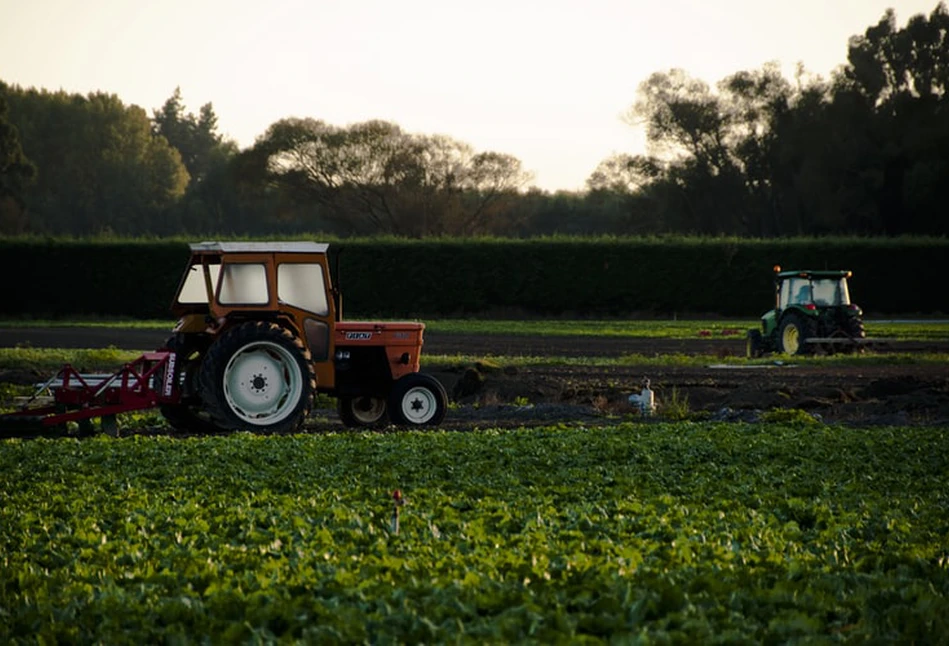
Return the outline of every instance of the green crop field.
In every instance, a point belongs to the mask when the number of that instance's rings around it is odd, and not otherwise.
[[[424,321],[429,332],[451,334],[501,334],[528,335],[628,337],[633,338],[743,338],[747,330],[761,325],[757,319],[714,319],[676,320],[660,319],[638,320],[620,319],[606,320],[546,319],[434,319]],[[866,320],[868,335],[895,340],[949,340],[949,320],[873,320]],[[138,321],[77,319],[69,320],[0,319],[0,327],[96,327],[171,330],[175,321],[153,320]]]
[[[627,423],[605,428],[561,427],[514,431],[369,433],[280,436],[235,435],[197,438],[137,437],[0,441],[0,643],[353,643],[621,642],[626,643],[945,643],[949,634],[949,435],[947,427],[854,429],[802,422],[795,424]],[[394,528],[392,492],[397,488],[407,497]]]
[[[562,320],[558,319],[514,320],[450,319],[437,319],[432,321],[426,321],[426,328],[433,332],[457,334],[513,334],[534,336],[551,335],[645,338],[704,338],[725,339],[744,338],[747,330],[760,327],[758,319],[738,320]],[[895,340],[949,340],[949,321],[939,320],[919,321],[867,320],[866,327],[868,335]]]
[[[456,365],[464,365],[487,361],[496,367],[511,366],[609,366],[626,365],[649,366],[704,366],[711,362],[741,365],[762,364],[791,358],[780,355],[750,360],[740,356],[716,357],[705,355],[664,354],[660,355],[625,354],[614,357],[509,356],[487,358],[479,355],[438,355],[428,354],[421,357],[422,368]],[[53,374],[67,362],[81,372],[111,372],[139,356],[140,351],[129,351],[112,348],[95,349],[0,348],[0,370],[27,370],[42,374]],[[811,356],[804,359],[811,365],[904,365],[949,364],[949,354],[928,352],[924,353],[898,353],[855,355]],[[4,402],[0,395],[0,410]],[[793,359],[800,362],[800,356]]]

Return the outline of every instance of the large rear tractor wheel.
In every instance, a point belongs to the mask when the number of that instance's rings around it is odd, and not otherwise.
[[[179,403],[161,405],[159,409],[166,422],[176,431],[202,434],[219,433],[222,429],[214,424],[204,409],[203,404],[198,396],[198,374],[201,359],[198,344],[190,341],[184,336],[174,335],[165,342],[164,348],[176,353],[177,372],[181,377],[181,399]]]
[[[230,330],[213,343],[203,358],[199,379],[202,401],[215,424],[230,430],[247,430],[279,433],[296,431],[301,427],[311,408],[316,381],[310,355],[301,341],[288,330],[274,323],[256,321],[242,324]]]
[[[864,323],[862,319],[858,317],[852,317],[847,319],[845,333],[851,338],[866,338],[866,333]]]
[[[849,339],[862,339],[866,338],[866,333],[863,321],[860,317],[850,317],[843,323],[843,332]],[[844,345],[841,351],[845,354],[863,353],[864,347],[855,342],[853,345]]]
[[[432,376],[419,373],[410,373],[396,381],[389,396],[388,406],[390,419],[397,425],[414,426],[431,426],[441,424],[447,411],[447,394],[441,383]]]
[[[345,426],[353,428],[363,427],[368,428],[382,426],[388,422],[386,398],[366,396],[358,396],[356,397],[338,397],[337,409],[339,416]]]
[[[789,355],[806,354],[812,354],[814,350],[811,344],[806,343],[805,340],[814,336],[815,325],[812,321],[794,313],[789,313],[783,318],[778,331],[778,338],[781,352]]]

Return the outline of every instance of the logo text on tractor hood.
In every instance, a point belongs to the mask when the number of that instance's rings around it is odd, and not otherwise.
[[[346,332],[344,337],[348,340],[367,340],[372,338],[372,332],[364,331],[359,332]]]
[[[173,353],[168,356],[168,363],[166,367],[164,383],[164,396],[169,398],[172,394],[175,374],[176,354]]]

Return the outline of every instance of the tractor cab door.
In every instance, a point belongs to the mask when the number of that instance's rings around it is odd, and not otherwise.
[[[805,277],[792,277],[783,281],[779,295],[779,309],[783,311],[790,306],[797,305],[802,306],[813,302],[813,289],[810,279]]]
[[[178,317],[194,314],[206,316],[210,314],[210,305],[214,299],[214,293],[220,274],[221,265],[219,259],[208,259],[207,257],[193,256],[180,281],[171,306],[171,311]]]
[[[304,337],[306,345],[310,351],[318,383],[321,388],[332,387],[335,382],[335,372],[331,361],[334,351],[335,304],[332,298],[325,256],[317,258],[278,254],[276,261],[276,285],[279,312],[291,315]]]

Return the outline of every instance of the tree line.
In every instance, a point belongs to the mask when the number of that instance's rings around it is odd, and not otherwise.
[[[691,234],[760,237],[838,234],[887,235],[949,233],[944,205],[949,201],[949,41],[949,12],[941,1],[929,15],[915,15],[900,29],[893,10],[848,42],[848,61],[827,80],[800,69],[792,80],[784,77],[776,64],[732,74],[712,87],[682,70],[657,71],[642,83],[624,119],[646,129],[647,153],[611,155],[592,170],[584,191],[548,193],[531,186],[532,175],[514,155],[479,150],[447,136],[408,133],[395,123],[379,120],[340,126],[312,118],[286,118],[271,124],[252,146],[242,150],[218,132],[218,118],[210,102],[195,114],[187,112],[179,89],[153,114],[101,91],[83,95],[0,84],[0,234],[35,233],[56,235],[285,234],[320,232],[339,236],[389,234],[409,237],[498,235],[520,237],[555,234]]]

